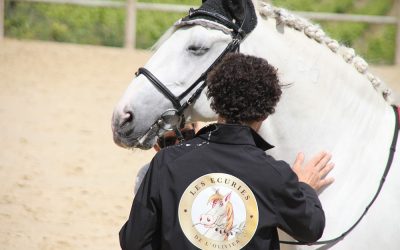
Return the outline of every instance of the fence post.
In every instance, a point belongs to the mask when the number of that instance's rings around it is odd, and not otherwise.
[[[397,2],[397,27],[396,44],[396,54],[395,63],[396,65],[400,65],[400,2]]]
[[[5,12],[4,14],[5,10],[5,0],[0,0],[0,40],[1,42],[4,38],[4,24]]]
[[[129,48],[131,49],[136,47],[136,43],[135,45],[136,39],[136,0],[125,0],[127,1],[126,8],[125,29],[125,37],[124,46],[125,48]]]

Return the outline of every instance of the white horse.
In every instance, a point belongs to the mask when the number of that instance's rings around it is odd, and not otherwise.
[[[354,225],[376,193],[389,156],[389,149],[394,135],[395,125],[395,116],[389,100],[389,91],[383,89],[383,83],[368,71],[368,66],[363,59],[356,55],[353,50],[342,46],[336,41],[330,38],[317,26],[282,9],[254,1],[257,11],[258,25],[241,45],[240,52],[264,58],[277,67],[282,83],[291,85],[285,88],[275,114],[267,119],[259,133],[276,147],[267,152],[278,159],[293,162],[296,152],[303,151],[308,157],[323,149],[331,152],[336,166],[330,175],[335,178],[335,183],[319,194],[326,214],[326,227],[321,240],[327,240],[337,237]],[[200,76],[224,49],[231,40],[231,36],[210,22],[196,22],[191,26],[176,26],[171,30],[145,67],[165,83],[172,93],[178,95]],[[397,153],[380,195],[359,224],[343,239],[332,244],[296,247],[308,249],[379,249],[392,250],[400,248],[400,157]],[[125,147],[151,148],[156,139],[154,134],[142,136],[159,116],[173,105],[141,74],[132,81],[113,113],[113,128],[115,142]],[[215,120],[215,116],[203,91],[196,103],[184,112],[187,119],[193,121],[208,121]]]

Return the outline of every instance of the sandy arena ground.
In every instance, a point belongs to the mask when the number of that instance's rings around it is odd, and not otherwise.
[[[54,43],[11,40],[7,39],[0,43],[0,239],[0,248],[4,250],[38,249],[45,250],[90,249],[102,250],[119,249],[118,232],[128,215],[131,205],[134,179],[138,168],[150,160],[154,153],[150,151],[130,151],[120,148],[113,144],[110,126],[111,114],[114,106],[133,76],[136,69],[143,64],[150,56],[148,52],[111,48]],[[400,91],[400,67],[379,67],[374,70],[386,81],[398,84],[391,86]]]

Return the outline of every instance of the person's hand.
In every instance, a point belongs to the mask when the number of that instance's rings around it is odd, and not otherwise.
[[[334,165],[333,163],[328,163],[331,159],[331,155],[325,152],[321,152],[316,155],[308,162],[303,166],[304,160],[305,157],[303,153],[299,153],[297,156],[292,169],[297,175],[300,182],[303,182],[309,185],[317,191],[326,186],[331,184],[335,180],[331,177],[326,179],[327,174],[333,169]]]

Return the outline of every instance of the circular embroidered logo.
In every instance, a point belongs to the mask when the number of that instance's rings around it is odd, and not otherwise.
[[[220,173],[212,173],[200,177],[190,184],[182,195],[179,205],[179,219],[180,225],[185,235],[190,242],[200,249],[241,249],[251,240],[257,228],[259,217],[257,202],[254,195],[249,187],[241,180],[231,175]]]

